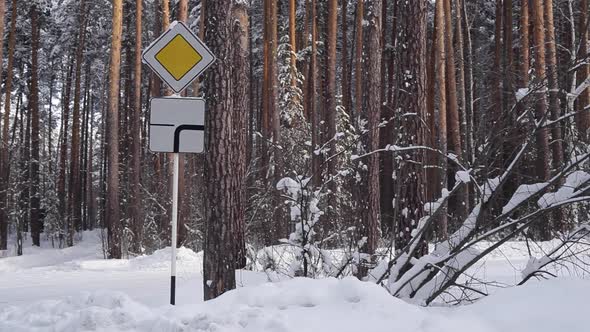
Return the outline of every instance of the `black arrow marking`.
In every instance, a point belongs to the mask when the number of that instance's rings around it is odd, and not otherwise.
[[[180,137],[180,133],[183,131],[204,131],[205,129],[206,128],[202,125],[180,125],[175,129],[174,136],[174,144],[173,149],[174,153],[179,153]]]

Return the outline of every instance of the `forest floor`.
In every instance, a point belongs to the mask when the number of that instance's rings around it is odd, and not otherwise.
[[[508,243],[472,271],[476,277],[495,281],[495,287],[488,288],[492,295],[471,305],[448,307],[421,308],[392,297],[381,287],[352,278],[311,280],[300,278],[270,284],[265,272],[237,271],[238,289],[206,303],[202,302],[201,254],[181,247],[178,254],[177,307],[167,306],[169,293],[169,248],[158,251],[151,255],[121,260],[103,260],[100,232],[84,232],[82,241],[72,248],[54,249],[46,242],[39,248],[26,247],[23,256],[0,258],[0,332],[43,331],[202,331],[303,332],[307,331],[330,332],[360,331],[445,332],[519,332],[588,331],[587,304],[590,297],[590,281],[568,277],[538,282],[534,281],[522,287],[502,288],[518,281],[528,259],[526,245],[518,242]]]

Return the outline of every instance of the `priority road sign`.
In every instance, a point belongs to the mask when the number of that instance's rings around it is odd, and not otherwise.
[[[194,98],[184,98],[168,97],[166,98],[153,98],[151,101],[151,107],[149,141],[150,151],[155,152],[182,153],[202,153],[204,150],[204,125],[205,103],[204,99]]]
[[[210,66],[215,60],[214,56],[204,43],[182,22],[176,21],[171,23],[169,29],[164,33],[160,37],[144,50],[142,57],[144,62],[174,91],[178,93],[182,92],[187,86]]]

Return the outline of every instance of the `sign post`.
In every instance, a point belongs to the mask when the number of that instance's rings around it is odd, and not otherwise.
[[[175,305],[176,276],[176,254],[177,232],[178,199],[178,183],[179,161],[179,153],[174,153],[173,170],[173,181],[172,204],[172,221],[171,248],[172,255],[171,260],[171,267],[170,302],[171,305]]]
[[[179,153],[204,153],[204,126],[205,103],[203,99],[180,97],[180,93],[215,61],[215,57],[199,38],[182,22],[175,21],[170,25],[169,29],[144,50],[142,57],[144,62],[177,94],[172,97],[152,98],[150,104],[150,121],[149,143],[151,152],[174,153],[173,166],[172,211],[171,222],[171,269],[170,292],[170,304],[175,305],[176,285],[176,257],[177,235],[179,159]]]

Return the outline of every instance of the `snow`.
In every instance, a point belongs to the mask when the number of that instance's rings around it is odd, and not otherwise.
[[[548,185],[548,183],[537,183],[533,184],[524,184],[519,186],[508,203],[503,207],[502,211],[503,215],[509,212],[528,199],[533,195],[534,195],[546,188]]]
[[[8,305],[21,305],[45,299],[55,300],[78,295],[82,292],[92,290],[106,290],[123,292],[135,301],[155,305],[165,305],[169,300],[170,260],[170,248],[162,249],[150,255],[118,260],[103,260],[100,231],[83,233],[81,242],[71,248],[53,249],[50,242],[43,240],[41,248],[30,247],[30,239],[25,239],[24,256],[0,258],[0,311]],[[197,253],[185,248],[179,248],[177,252],[177,303],[195,303],[202,301],[202,253]],[[246,271],[237,271],[236,276],[237,281],[241,286],[245,283],[254,284],[265,282],[268,278],[263,274]],[[11,245],[10,253],[14,252],[14,245]],[[0,331],[4,331],[1,326]]]
[[[456,182],[468,183],[471,181],[470,170],[466,171],[460,171],[456,172],[455,177]]]
[[[590,181],[590,174],[582,171],[576,171],[567,176],[567,177],[564,185],[557,190],[557,192],[544,194],[538,201],[537,204],[542,208],[546,208],[553,205],[567,200],[574,196],[577,188],[581,186]]]
[[[293,278],[271,283],[267,281],[270,276],[261,272],[237,271],[239,288],[211,301],[202,302],[202,255],[182,247],[178,252],[178,306],[168,306],[169,247],[146,256],[110,261],[102,259],[100,232],[84,232],[82,241],[73,248],[54,249],[46,242],[39,248],[25,247],[25,256],[0,258],[0,331],[22,332],[37,331],[75,332],[82,331],[203,331],[250,331],[254,332],[279,331],[327,331],[346,332],[350,331],[481,332],[517,331],[522,332],[587,331],[586,311],[590,290],[590,282],[582,279],[563,278],[539,282],[533,280],[524,286],[495,290],[491,296],[468,306],[423,308],[403,301],[390,295],[385,288],[370,282],[362,282],[350,277],[339,280],[334,278],[316,279]],[[500,285],[513,284],[519,280],[522,272],[538,264],[542,259],[528,259],[526,243],[509,242],[490,254],[483,263],[472,268],[473,277],[496,281]],[[539,247],[531,247],[532,254],[539,257],[556,243],[548,242]],[[475,250],[482,250],[492,243],[482,243]],[[379,269],[387,269],[384,263]]]
[[[520,101],[526,97],[529,93],[529,89],[527,88],[519,88],[516,93],[516,97],[517,101]]]
[[[522,274],[523,278],[534,273],[543,267],[551,262],[551,258],[547,256],[543,256],[539,258],[534,257],[530,257],[530,258],[525,268],[522,272]]]
[[[577,280],[557,280],[508,290],[469,306],[454,308],[422,308],[404,302],[391,296],[380,286],[350,278],[342,280],[330,279],[315,280],[299,279],[238,289],[210,302],[174,307],[169,306],[151,307],[139,303],[122,293],[107,291],[86,293],[60,300],[47,300],[20,307],[11,307],[0,312],[0,329],[15,332],[52,330],[57,331],[239,331],[263,332],[268,331],[366,331],[467,332],[489,332],[520,331],[542,332],[586,330],[587,322],[583,311],[590,295],[590,282]]]

